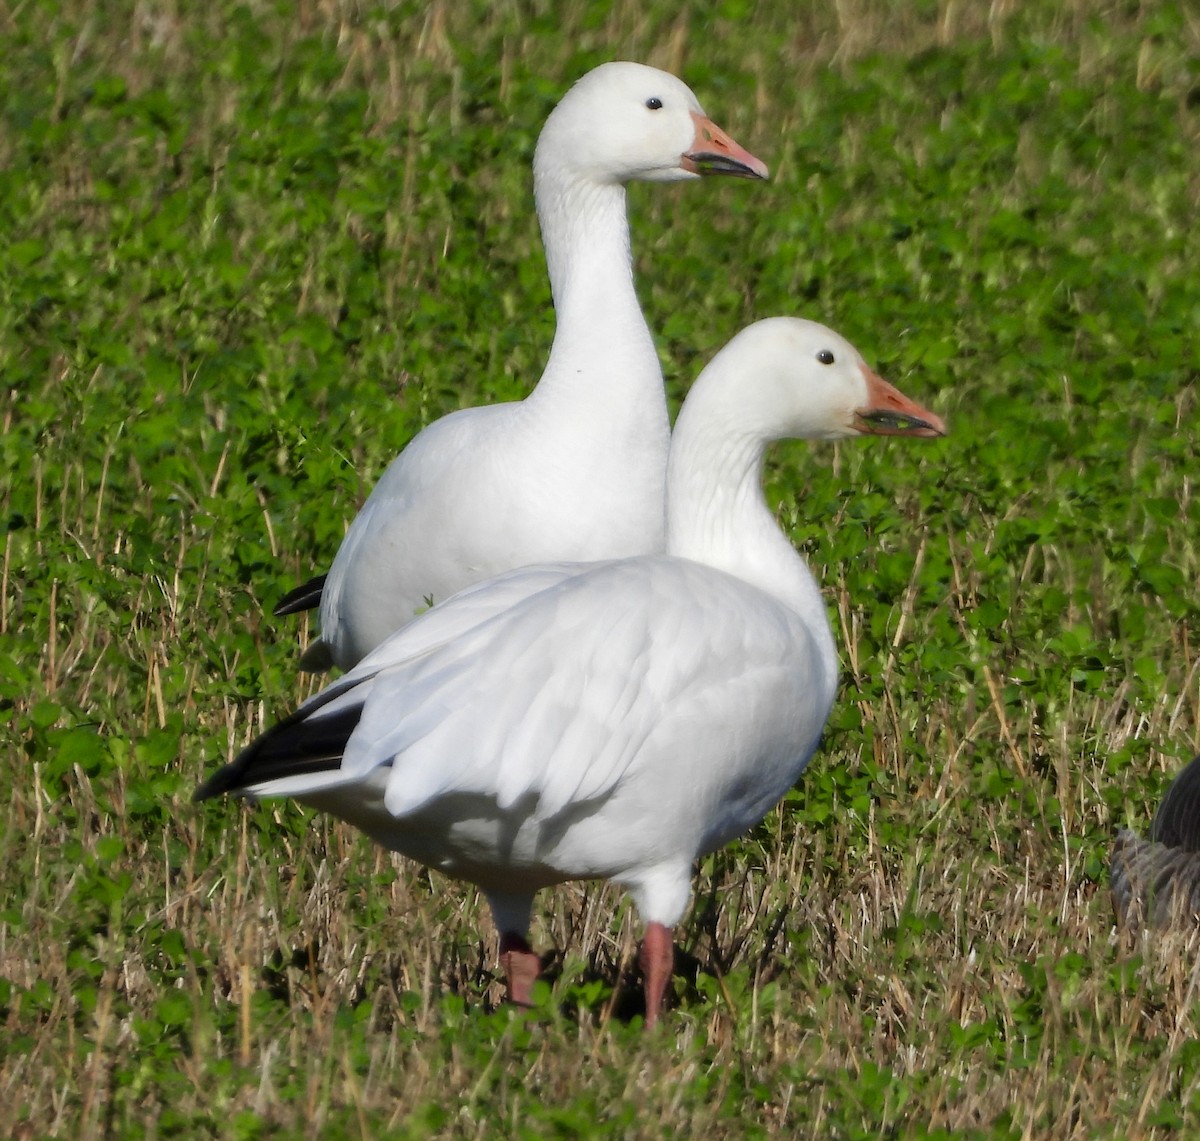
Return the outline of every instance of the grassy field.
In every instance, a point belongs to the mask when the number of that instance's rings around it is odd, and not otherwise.
[[[7,1137],[1170,1137],[1200,1127],[1200,939],[1193,933],[1139,937],[1113,927],[1106,850],[1118,824],[1143,829],[1167,779],[1200,745],[1200,412],[1200,22],[1179,3],[844,0],[709,4],[516,2],[37,0],[0,9],[0,500],[6,525],[0,604],[0,754],[8,792],[0,818],[0,1135]],[[617,893],[584,884],[544,894],[533,937],[552,956],[533,1019],[496,1005],[495,934],[476,893],[387,856],[346,828],[294,808],[189,803],[198,781],[309,690],[293,666],[310,630],[268,614],[283,591],[327,562],[372,481],[415,430],[453,407],[521,396],[541,370],[553,324],[529,187],[532,148],[543,118],[574,77],[607,58],[637,58],[681,73],[716,120],[773,167],[771,183],[638,187],[630,193],[639,287],[675,403],[713,350],[753,318],[797,313],[833,324],[903,389],[948,418],[947,439],[780,448],[768,472],[771,500],[825,587],[845,677],[825,743],[802,782],[755,833],[701,865],[670,1012],[656,1035],[641,1033],[633,958],[638,921]]]

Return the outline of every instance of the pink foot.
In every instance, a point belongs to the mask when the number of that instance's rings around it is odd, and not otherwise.
[[[647,925],[640,951],[639,962],[643,973],[646,1011],[645,1026],[648,1030],[656,1024],[662,1009],[665,992],[672,974],[674,958],[672,930],[660,923],[652,922]]]
[[[500,940],[500,962],[506,976],[508,998],[511,1003],[522,1006],[530,1006],[532,986],[540,975],[540,957],[533,951],[522,935],[513,933],[503,933]]]

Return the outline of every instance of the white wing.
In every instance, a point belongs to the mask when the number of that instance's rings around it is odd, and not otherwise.
[[[770,804],[796,777],[814,748],[832,700],[836,671],[796,615],[757,589],[713,569],[668,558],[643,558],[596,565],[557,581],[473,626],[463,635],[407,660],[396,660],[404,634],[378,651],[392,662],[373,674],[358,727],[347,744],[342,772],[359,776],[381,765],[390,765],[385,804],[396,817],[411,815],[439,796],[464,793],[491,797],[502,811],[526,801],[534,819],[548,820],[567,808],[609,797],[624,780],[680,780],[693,784],[694,797],[711,809],[712,789],[737,787],[755,805],[770,785]],[[479,606],[490,590],[485,586],[469,602]],[[507,579],[509,591],[522,578]],[[768,771],[745,772],[749,764]]]
[[[363,657],[362,645],[374,645],[412,619],[427,595],[444,592],[447,579],[458,584],[489,575],[491,567],[480,572],[465,558],[456,578],[443,564],[460,555],[456,536],[478,534],[494,521],[474,518],[471,509],[480,497],[470,483],[478,474],[478,457],[497,433],[502,439],[512,419],[514,404],[500,404],[456,411],[425,427],[389,465],[352,523],[330,569],[321,598],[321,640],[329,645],[335,660],[344,664]],[[446,601],[449,591],[432,601]]]
[[[467,797],[537,824],[588,815],[589,839],[576,838],[564,859],[583,870],[602,859],[619,864],[622,845],[635,845],[649,863],[658,845],[678,863],[717,846],[759,820],[795,780],[814,751],[836,690],[836,667],[827,632],[815,632],[793,611],[748,583],[701,564],[660,556],[593,564],[531,568],[467,590],[396,633],[354,669],[265,735],[201,790],[201,797],[243,788],[262,796],[308,795],[342,789],[343,811],[355,812],[353,786],[382,789],[383,803],[370,809],[372,834],[381,832],[384,819],[412,820],[444,798]]]

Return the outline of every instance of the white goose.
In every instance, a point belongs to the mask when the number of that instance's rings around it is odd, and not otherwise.
[[[942,422],[877,377],[845,339],[812,322],[778,317],[755,324],[734,338],[699,376],[678,419],[669,456],[667,554],[522,569],[474,586],[421,616],[220,770],[197,791],[197,800],[232,791],[263,797],[289,796],[348,820],[387,847],[483,888],[498,926],[511,999],[526,1003],[539,963],[525,939],[535,892],[571,879],[608,878],[630,891],[646,928],[642,951],[648,1024],[657,1019],[673,961],[671,930],[689,904],[692,863],[757,823],[800,775],[817,745],[837,688],[837,656],[817,583],[771,516],[759,485],[764,450],[779,437],[832,439],[866,433],[935,436],[945,432]]]
[[[291,592],[275,610],[278,615],[320,606],[321,637],[304,654],[303,668],[350,667],[421,610],[470,584],[518,566],[550,560],[586,560],[662,551],[664,539],[664,490],[669,428],[660,363],[634,290],[624,184],[630,180],[673,181],[720,173],[766,179],[768,169],[705,117],[696,97],[680,79],[634,63],[609,63],[585,75],[562,99],[540,133],[534,161],[535,195],[557,317],[557,329],[547,366],[535,390],[525,401],[458,410],[421,431],[385,472],[348,531],[330,571]]]

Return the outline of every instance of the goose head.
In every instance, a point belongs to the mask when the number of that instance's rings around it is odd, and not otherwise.
[[[631,181],[678,181],[714,174],[766,179],[768,168],[731,138],[705,115],[695,95],[682,81],[670,74],[635,62],[606,63],[586,74],[568,91],[546,121],[537,144],[534,172],[541,176],[562,172],[603,184],[621,184]]]
[[[944,422],[877,375],[848,341],[821,324],[801,319],[781,317],[762,320],[743,330],[723,348],[709,369],[725,358],[715,371],[737,376],[730,395],[737,405],[737,416],[750,432],[764,439],[837,439],[867,434],[934,437],[946,434]]]

